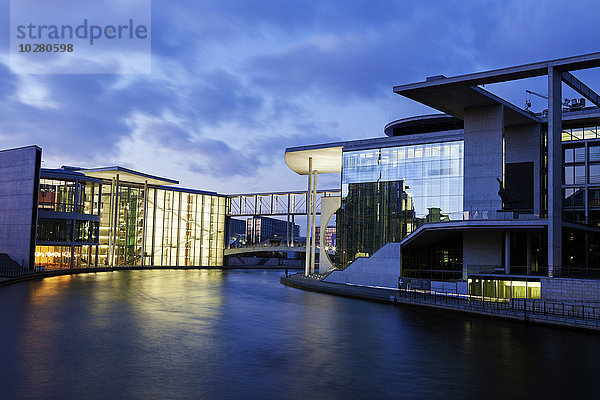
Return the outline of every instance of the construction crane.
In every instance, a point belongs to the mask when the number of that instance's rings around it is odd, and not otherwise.
[[[525,110],[528,111],[532,104],[531,101],[531,95],[534,95],[544,99],[548,100],[548,96],[538,93],[528,90],[524,90],[526,91]]]
[[[571,111],[580,110],[585,107],[586,101],[585,103],[585,98],[576,99],[572,99],[564,98],[562,105],[566,111]],[[543,94],[538,93],[528,90],[526,90],[525,110],[528,111],[532,104],[531,101],[531,95],[534,95],[544,99],[548,100],[548,96]],[[545,109],[544,112],[548,112]]]

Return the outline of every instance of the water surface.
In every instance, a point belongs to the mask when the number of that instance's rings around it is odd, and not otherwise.
[[[118,271],[55,277],[0,287],[0,399],[310,399],[453,398],[594,398],[599,391],[600,357],[600,335],[474,317],[403,306],[394,306],[309,292],[283,286],[279,282],[282,271],[157,270],[151,271]]]

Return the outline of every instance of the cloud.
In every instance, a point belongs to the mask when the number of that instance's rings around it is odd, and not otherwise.
[[[599,12],[591,0],[576,3],[524,1],[493,2],[435,1],[420,3],[348,0],[342,6],[336,1],[263,1],[231,0],[209,1],[182,0],[177,2],[152,1],[152,75],[11,75],[7,69],[8,57],[0,57],[0,132],[3,148],[32,144],[43,146],[46,164],[76,164],[89,167],[117,163],[134,169],[178,179],[189,186],[226,192],[299,189],[306,182],[287,168],[283,159],[285,147],[382,136],[383,125],[392,120],[432,111],[426,107],[391,93],[394,85],[424,80],[428,76],[442,74],[448,76],[595,51]],[[487,87],[521,106],[525,89],[543,92],[544,80]],[[575,73],[594,89],[600,90],[598,74]],[[8,27],[0,28],[0,48],[8,50]],[[0,16],[8,17],[8,5],[0,6]]]

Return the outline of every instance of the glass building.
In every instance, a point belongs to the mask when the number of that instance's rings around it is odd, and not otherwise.
[[[389,242],[398,242],[426,222],[436,222],[462,219],[463,183],[463,141],[448,142],[386,147],[364,150],[345,151],[342,155],[342,206],[336,217],[341,265],[346,265],[360,256],[369,256]]]
[[[77,172],[64,170],[43,170],[40,178],[38,200],[37,236],[35,252],[35,266],[42,266],[47,269],[80,268],[96,267],[98,261],[98,246],[101,202],[100,204],[102,181]]]
[[[308,189],[320,173],[339,173],[341,196],[335,201],[327,199],[327,217],[336,209],[338,263],[320,271],[329,282],[397,288],[401,283],[407,287],[413,283],[421,287],[446,287],[439,282],[451,282],[477,296],[496,298],[521,297],[541,298],[546,284],[548,297],[564,281],[554,280],[553,287],[546,283],[548,278],[600,279],[600,106],[597,95],[580,87],[566,71],[600,66],[600,58],[597,54],[550,61],[449,78],[439,75],[423,81],[394,87],[394,92],[437,110],[442,114],[410,117],[391,122],[384,129],[385,137],[286,148],[286,163],[296,173],[308,176]],[[548,109],[538,113],[521,109],[483,88],[487,84],[553,74],[556,79],[549,81]],[[564,82],[585,98],[564,100],[559,92]],[[592,107],[585,107],[586,99],[594,103]],[[589,62],[581,63],[581,59],[589,56]],[[312,264],[305,274],[313,273]]]
[[[173,187],[176,181],[157,177],[118,167],[91,169],[78,169],[65,167],[59,170],[42,169],[39,189],[37,239],[35,258],[35,265],[49,269],[124,266],[166,266],[179,267],[202,266],[222,266],[223,260],[226,197],[215,193]]]

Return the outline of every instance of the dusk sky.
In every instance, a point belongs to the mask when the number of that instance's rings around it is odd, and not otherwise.
[[[36,144],[43,148],[43,167],[50,168],[67,164],[88,167],[116,165],[179,180],[182,186],[228,193],[305,189],[305,179],[288,170],[283,159],[285,147],[382,136],[384,124],[396,119],[434,111],[392,93],[392,86],[424,80],[428,76],[441,74],[449,76],[599,51],[600,11],[598,1],[434,1],[420,2],[390,1],[202,0],[152,1],[152,74],[146,75],[22,75],[9,73],[9,0],[1,0],[3,55],[0,59],[0,149]],[[546,94],[546,78],[485,87],[523,108],[526,88]],[[600,70],[573,73],[595,90],[600,90]],[[321,188],[338,186],[340,178],[333,176],[319,178]],[[534,112],[544,109],[544,100],[533,98]]]

